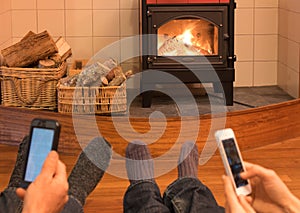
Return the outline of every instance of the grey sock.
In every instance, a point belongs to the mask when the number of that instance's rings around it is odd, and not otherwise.
[[[140,180],[147,180],[154,181],[154,169],[153,160],[146,144],[142,142],[137,142],[129,143],[126,149],[126,164],[127,174],[131,184],[133,184],[139,181]]]
[[[21,182],[23,178],[23,174],[25,169],[26,158],[29,146],[29,136],[25,136],[19,146],[18,152],[16,160],[15,166],[11,175],[8,187],[20,187]]]
[[[76,163],[70,174],[68,179],[69,185],[69,193],[79,200],[83,206],[87,197],[95,188],[99,182],[102,178],[109,164],[112,154],[111,146],[105,139],[101,137],[97,137],[92,140],[85,148],[78,158]]]
[[[182,145],[179,159],[178,172],[178,176],[179,178],[184,177],[197,177],[198,169],[199,154],[198,153],[197,145],[193,142],[188,141]]]

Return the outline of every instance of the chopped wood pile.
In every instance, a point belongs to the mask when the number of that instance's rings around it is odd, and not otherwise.
[[[46,30],[37,34],[31,31],[28,32],[20,41],[13,45],[1,50],[3,60],[2,64],[9,67],[42,68],[52,68],[59,67],[60,64],[72,55],[71,47],[68,44],[63,37],[59,37],[56,43]]]
[[[119,86],[128,78],[132,75],[132,70],[129,70],[125,73],[123,73],[122,66],[118,65],[116,61],[112,59],[109,59],[102,63],[98,61],[92,64],[84,66],[80,73],[72,76],[69,76],[60,80],[60,85],[64,86],[73,87],[77,86],[82,87],[105,86]],[[81,67],[81,66],[77,64],[76,66]]]

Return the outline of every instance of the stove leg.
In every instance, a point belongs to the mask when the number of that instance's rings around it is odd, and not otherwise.
[[[214,90],[216,93],[220,93],[224,92],[226,104],[226,106],[232,106],[233,104],[233,82],[227,81],[228,82],[214,83],[213,84]]]
[[[143,92],[142,95],[142,107],[145,108],[149,108],[151,107],[152,99],[152,91],[145,91],[147,92]]]

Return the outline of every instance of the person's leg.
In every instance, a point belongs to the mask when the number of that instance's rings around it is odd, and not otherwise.
[[[149,151],[145,143],[139,142],[129,144],[126,150],[126,167],[129,180],[130,184],[124,196],[124,213],[133,213],[137,212],[142,213],[150,212],[149,213],[157,212],[160,213],[164,212],[169,213],[169,209],[163,204],[162,199],[159,188],[155,182],[154,177],[154,171],[153,160]]]
[[[163,197],[165,205],[173,212],[180,213],[190,213],[199,212],[208,213],[208,212],[212,213],[224,212],[224,209],[218,205],[212,193],[209,188],[204,185],[197,177],[198,169],[198,160],[199,160],[197,147],[194,143],[190,142],[186,142],[182,147],[180,154],[179,160],[178,171],[178,179],[171,184],[166,190]]]
[[[83,212],[83,208],[85,201],[87,197],[95,188],[102,178],[109,164],[112,154],[111,146],[105,139],[101,137],[97,137],[92,140],[85,148],[79,156],[75,165],[70,174],[68,179],[69,185],[69,200],[65,206],[63,212],[70,212],[74,213],[79,212]]]
[[[22,211],[23,203],[23,201],[16,195],[15,191],[17,187],[19,187],[23,177],[23,173],[25,168],[26,154],[28,150],[29,141],[29,137],[25,136],[19,146],[18,153],[17,152],[16,162],[12,173],[7,187],[0,195],[0,212],[13,213],[17,213]]]

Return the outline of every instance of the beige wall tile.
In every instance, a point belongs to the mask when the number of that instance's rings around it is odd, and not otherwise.
[[[254,0],[236,0],[237,6],[237,8],[253,8],[254,6]]]
[[[0,14],[1,25],[0,26],[0,44],[4,44],[5,43],[9,40],[11,39],[12,35],[11,17],[11,12],[6,12],[2,14]]]
[[[289,27],[288,22],[288,11],[283,9],[279,9],[279,16],[278,20],[279,18],[278,25],[278,31],[279,35],[280,35],[287,38],[288,36],[288,31]]]
[[[93,35],[96,36],[100,36],[111,37],[109,36],[115,37],[120,35],[120,25],[119,10],[95,10],[93,13]]]
[[[99,0],[93,0],[93,9],[111,9],[115,10],[120,8],[120,5],[119,0],[111,0],[107,1]],[[125,0],[127,1],[129,0]]]
[[[300,13],[290,12],[288,14],[288,38],[292,40],[300,43],[300,21],[299,23],[300,17]]]
[[[92,0],[65,0],[65,9],[92,9]]]
[[[93,55],[93,44],[92,37],[66,37],[66,40],[72,48],[72,60],[77,59],[88,59],[92,57]]]
[[[300,59],[299,51],[300,51],[299,47],[299,43],[297,43],[293,41],[289,40],[288,42],[286,56],[287,54],[287,63],[288,67],[292,69],[297,72],[299,72],[299,57]]]
[[[287,65],[288,57],[287,59],[288,55],[289,54],[287,54],[289,50],[288,45],[289,41],[285,37],[279,36],[278,45],[278,61],[283,64],[286,65]]]
[[[287,68],[287,92],[292,96],[296,98],[300,97],[299,96],[299,73],[294,71],[294,70]]]
[[[278,9],[268,8],[267,9],[263,8],[257,8],[259,9],[255,9],[255,16],[254,27],[255,25],[254,32],[256,34],[277,34],[278,32]]]
[[[92,36],[92,11],[90,10],[66,10],[66,35],[69,36]]]
[[[253,34],[254,18],[253,9],[238,9],[236,10],[235,25],[235,34]]]
[[[289,9],[288,10],[300,13],[300,7],[299,0],[286,0],[285,9]]]
[[[277,85],[277,69],[278,63],[276,62],[254,62],[254,86],[276,85]]]
[[[121,10],[120,13],[120,22],[121,36],[127,36],[138,35],[139,33],[139,24],[137,21],[139,18],[139,11],[137,10]]]
[[[11,5],[13,6],[11,6],[13,10],[18,9],[36,9],[36,0],[11,0],[12,4]]]
[[[122,62],[130,60],[137,57],[141,55],[140,48],[140,40],[139,36],[132,36],[134,37],[130,37],[126,38],[126,37],[121,39],[121,60]]]
[[[121,0],[120,3],[120,8],[123,9],[139,9],[139,1],[141,0]]]
[[[285,91],[287,91],[288,88],[287,85],[288,82],[287,81],[288,78],[287,67],[285,64],[279,63],[278,62],[277,78],[277,85]]]
[[[254,46],[254,59],[257,60],[275,61],[277,60],[278,50],[278,36],[276,35],[256,35],[254,39],[255,39]]]
[[[238,87],[245,86],[253,86],[254,82],[253,81],[253,62],[237,62],[235,68],[235,81],[234,86]]]
[[[253,55],[254,53],[254,45],[253,38],[255,38],[251,35],[237,35],[235,38],[235,51],[237,56],[237,60],[240,61],[253,61],[254,57]]]
[[[119,37],[93,37],[94,52],[94,56],[101,55],[104,53],[106,54],[108,51],[108,55],[113,55],[110,57],[112,57],[119,60],[120,58],[120,48]]]
[[[278,8],[279,2],[279,0],[255,0],[255,7],[269,7]]]
[[[46,0],[36,0],[37,2],[37,9],[65,9],[64,6],[64,1],[62,0],[50,0],[52,1]]]
[[[37,32],[37,28],[36,11],[34,10],[19,10],[15,11],[12,11],[12,36],[15,37],[23,37],[29,31]]]
[[[0,0],[0,14],[7,12],[11,10],[11,0]]]
[[[44,30],[48,30],[49,33],[53,36],[61,36],[65,35],[65,28],[64,11],[62,10],[39,10],[38,13],[38,31],[40,32]]]

